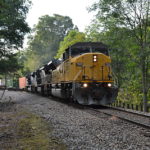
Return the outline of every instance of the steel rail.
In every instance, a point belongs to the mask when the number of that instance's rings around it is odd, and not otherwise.
[[[132,114],[133,114],[144,117],[149,118],[150,118],[150,115],[142,114],[143,112],[140,113],[134,112],[133,111],[129,109],[127,110],[123,108],[114,107],[112,106],[108,106],[104,105],[105,108],[109,108],[115,110],[121,111],[127,113],[125,112]]]
[[[150,129],[150,125],[144,124],[133,120],[122,117],[121,116],[112,114],[107,112],[103,112],[102,109],[98,109],[97,111],[97,109],[89,108],[91,110],[97,112],[102,113],[109,116],[113,116],[119,118],[121,120],[125,120],[123,121],[129,122],[133,124],[134,124],[147,129]],[[137,113],[136,115],[138,115]],[[130,112],[129,113],[130,115]]]

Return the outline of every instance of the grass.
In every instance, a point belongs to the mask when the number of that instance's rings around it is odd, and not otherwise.
[[[66,150],[67,146],[62,142],[62,140],[52,136],[52,133],[53,129],[51,125],[42,118],[37,115],[31,113],[26,111],[21,108],[21,110],[18,108],[16,109],[15,105],[11,105],[11,109],[4,109],[2,112],[0,109],[0,122],[1,120],[0,127],[0,149],[7,150]]]

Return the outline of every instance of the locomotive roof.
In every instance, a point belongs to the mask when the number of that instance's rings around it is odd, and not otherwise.
[[[68,51],[71,50],[71,55],[74,56],[75,56],[82,53],[93,52],[99,52],[104,54],[109,55],[108,51],[109,49],[109,47],[101,42],[79,42],[71,46],[66,49],[65,53],[66,53],[70,52]]]
[[[69,47],[74,48],[90,47],[97,48],[105,50],[108,50],[108,46],[104,44],[101,42],[79,42]]]

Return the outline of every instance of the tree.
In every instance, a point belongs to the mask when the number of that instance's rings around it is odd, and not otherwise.
[[[23,67],[21,63],[19,63],[18,58],[18,54],[20,53],[17,53],[13,54],[5,55],[5,57],[3,56],[0,60],[0,74],[1,74],[4,79],[5,77],[5,84],[7,87],[7,77],[10,76],[14,78],[15,75],[17,71]]]
[[[144,111],[147,111],[147,105],[148,99],[147,95],[150,88],[150,70],[149,72],[150,65],[150,61],[149,63],[150,57],[150,48],[149,50],[150,44],[149,30],[150,24],[150,0],[108,0],[99,0],[99,2],[94,4],[91,9],[93,11],[97,10],[97,20],[101,22],[101,25],[107,32],[110,28],[115,27],[124,27],[130,30],[129,34],[128,35],[128,39],[131,39],[136,42],[134,43],[136,47],[130,50],[130,55],[136,57],[136,62],[140,69],[142,80],[143,95],[143,99]]]
[[[30,29],[25,21],[26,17],[27,12],[28,14],[28,9],[30,5],[30,1],[28,0],[9,0],[11,1],[5,0],[0,0],[0,58],[5,55],[8,55],[8,53],[21,47],[22,47],[25,33],[27,33],[31,30]]]
[[[95,22],[89,26],[86,30],[87,39],[91,41],[98,42],[102,42],[108,45],[109,49],[109,54],[111,58],[112,62],[112,66],[114,74],[116,78],[117,84],[119,88],[123,86],[125,80],[127,75],[126,73],[128,69],[128,67],[127,67],[130,61],[129,60],[130,57],[127,45],[129,45],[129,43],[131,40],[129,42],[128,37],[128,32],[130,32],[129,29],[118,27],[111,27],[109,30],[105,31],[106,30],[101,31],[100,26],[102,25],[98,22],[93,21]],[[125,36],[122,36],[123,35]]]
[[[68,35],[64,37],[64,40],[60,42],[59,48],[57,52],[56,58],[60,58],[60,57],[65,51],[68,47],[78,42],[82,42],[86,40],[85,35],[85,34],[76,30],[71,30],[68,34]]]
[[[36,70],[36,69],[41,67],[41,59],[44,57],[41,57],[34,52],[30,50],[27,50],[23,56],[25,56],[24,61],[23,59],[24,69],[22,71],[23,74],[25,75]]]
[[[60,43],[70,30],[74,29],[74,26],[71,18],[67,16],[63,16],[56,14],[53,15],[55,16],[50,16],[46,15],[39,18],[39,22],[38,23],[33,30],[33,35],[30,36],[28,50],[33,53],[32,54],[30,58],[30,56],[28,54],[26,64],[31,64],[29,63],[34,61],[31,57],[32,57],[36,56],[35,57],[37,61],[35,62],[34,63],[30,69],[31,70],[33,70],[33,68],[38,68],[38,67],[43,65],[48,62],[55,56]],[[40,61],[40,65],[39,63]]]
[[[17,54],[6,55],[5,57],[1,58],[0,63],[0,74],[8,74],[12,72],[15,72],[23,66],[18,62],[18,54],[16,53]]]

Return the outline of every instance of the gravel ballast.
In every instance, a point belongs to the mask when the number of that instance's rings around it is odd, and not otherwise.
[[[43,118],[53,126],[53,136],[61,139],[67,145],[69,150],[150,150],[150,131],[132,124],[122,121],[115,117],[109,117],[106,115],[101,113],[99,116],[94,115],[85,110],[85,109],[73,107],[72,105],[68,105],[62,102],[56,101],[52,98],[43,97],[41,96],[29,93],[23,92],[6,91],[4,96],[3,101],[12,100],[19,106],[17,107],[23,107],[36,114]],[[3,92],[1,90],[0,94]]]

